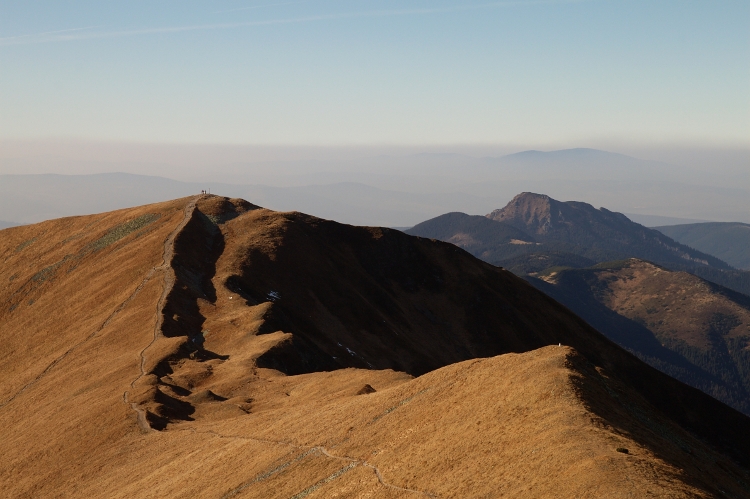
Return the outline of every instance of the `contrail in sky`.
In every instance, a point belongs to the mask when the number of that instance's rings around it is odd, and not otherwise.
[[[331,20],[373,17],[387,17],[457,12],[500,7],[584,3],[596,0],[538,0],[534,1],[506,1],[438,8],[431,8],[365,11],[316,15],[303,17],[228,23],[219,23],[198,25],[146,28],[141,29],[91,32],[92,27],[84,28],[78,28],[0,38],[0,46],[33,44],[95,39],[124,37],[153,34],[163,34],[196,31],[203,31],[274,25],[291,24]]]
[[[30,34],[20,35],[9,37],[4,37],[0,38],[0,44],[16,44],[14,43],[3,43],[7,41],[21,43],[38,43],[38,41],[33,38],[48,37],[56,37],[63,36],[62,33],[78,32],[95,28],[96,26],[91,26],[87,27],[66,29]]]

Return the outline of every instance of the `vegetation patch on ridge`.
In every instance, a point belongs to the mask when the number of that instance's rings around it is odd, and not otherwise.
[[[31,280],[35,282],[43,282],[54,276],[56,270],[71,257],[68,255],[61,260],[55,263],[44,268],[32,276]]]
[[[37,237],[35,237],[23,242],[20,244],[15,248],[15,252],[17,253],[21,251],[25,248],[34,243],[37,239]]]
[[[136,231],[141,229],[159,219],[161,215],[157,214],[145,214],[115,227],[102,237],[88,245],[84,250],[97,251],[103,249]]]

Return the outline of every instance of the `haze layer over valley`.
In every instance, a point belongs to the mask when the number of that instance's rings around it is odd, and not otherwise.
[[[633,157],[591,149],[574,149],[549,152],[531,151],[499,156],[476,156],[487,152],[476,149],[469,154],[414,153],[384,150],[325,150],[316,152],[321,158],[296,159],[291,153],[275,153],[277,158],[253,163],[247,157],[262,156],[260,151],[214,148],[218,158],[208,156],[212,148],[196,149],[197,158],[189,159],[178,148],[150,151],[144,146],[120,146],[122,154],[135,157],[127,162],[109,152],[87,153],[58,146],[53,157],[30,157],[29,151],[7,145],[0,149],[0,219],[25,224],[52,218],[110,210],[187,195],[206,189],[252,200],[274,209],[303,211],[346,223],[406,228],[451,210],[481,215],[507,203],[516,193],[526,191],[543,192],[557,199],[582,200],[636,217],[640,214],[677,218],[671,224],[704,220],[750,223],[750,169],[739,167],[736,159],[711,168],[642,160]],[[44,172],[77,171],[111,172],[68,176],[20,174],[27,171]],[[185,160],[185,164],[173,164],[177,160]],[[13,155],[26,155],[22,161]]]

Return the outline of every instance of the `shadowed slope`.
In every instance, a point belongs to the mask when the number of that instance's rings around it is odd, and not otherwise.
[[[659,369],[745,412],[750,414],[750,298],[706,281],[685,272],[674,272],[640,260],[632,259],[627,261],[603,264],[591,269],[572,269],[550,274],[532,282],[548,294],[563,303],[609,337]]]
[[[405,231],[407,234],[450,242],[464,249],[477,257],[490,262],[507,258],[520,253],[527,253],[534,250],[537,245],[529,234],[508,224],[491,220],[486,217],[467,215],[463,213],[454,212],[439,216],[421,223]]]
[[[710,422],[694,411],[697,407],[732,424],[747,425],[747,419],[698,392],[684,386],[646,366],[604,338],[563,307],[507,272],[475,259],[452,245],[408,236],[396,230],[347,226],[295,213],[286,214],[257,209],[231,221],[222,228],[232,260],[220,259],[216,277],[253,307],[265,307],[258,332],[284,331],[287,347],[269,351],[259,359],[259,365],[285,369],[290,373],[304,372],[333,363],[338,367],[363,367],[388,368],[419,374],[460,360],[528,350],[560,342],[572,346],[597,365],[613,372],[676,421],[723,445],[734,447],[739,441],[722,436],[714,420]],[[242,308],[234,301],[231,307],[239,318]],[[305,346],[294,350],[295,341]],[[750,443],[743,437],[741,447]]]

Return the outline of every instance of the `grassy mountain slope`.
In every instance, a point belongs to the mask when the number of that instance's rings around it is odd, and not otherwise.
[[[10,497],[316,497],[375,495],[382,497],[485,497],[498,491],[516,497],[602,496],[655,494],[682,497],[742,496],[750,491],[750,418],[655,370],[613,344],[565,308],[510,273],[482,262],[454,246],[385,229],[346,226],[297,213],[274,213],[243,201],[209,196],[9,229],[0,243],[0,335],[5,376],[0,381],[0,423],[6,431],[0,445],[0,484]]]
[[[659,369],[745,412],[750,415],[750,298],[683,272],[674,272],[641,260],[632,259],[620,263],[599,265],[589,269],[570,269],[552,273],[532,281],[545,292],[567,306],[609,337]]]
[[[715,222],[701,223],[654,227],[659,231],[679,242],[721,259],[736,268],[750,270],[750,224]]]

